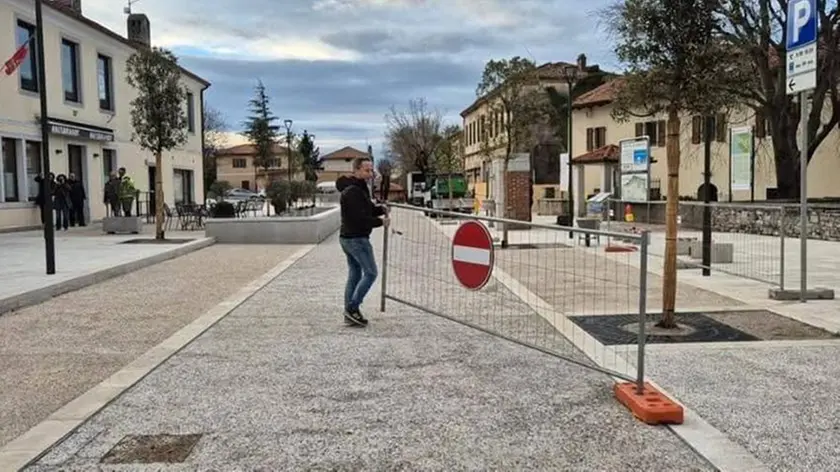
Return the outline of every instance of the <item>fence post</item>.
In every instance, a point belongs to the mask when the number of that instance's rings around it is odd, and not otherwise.
[[[381,291],[380,308],[380,312],[384,312],[386,305],[387,282],[388,268],[388,254],[389,252],[388,247],[390,226],[383,226],[383,241],[382,264]]]
[[[637,394],[641,395],[644,393],[645,359],[646,331],[646,324],[647,320],[646,311],[646,305],[648,273],[648,263],[649,231],[644,231],[641,233],[640,250],[639,299],[639,314],[637,364]]]
[[[780,238],[780,275],[779,280],[780,290],[784,292],[785,286],[785,243],[786,221],[786,206],[781,206],[779,230]]]

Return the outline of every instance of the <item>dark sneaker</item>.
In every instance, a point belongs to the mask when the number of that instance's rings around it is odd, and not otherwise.
[[[364,318],[360,312],[357,310],[353,312],[345,312],[344,316],[345,322],[350,325],[361,326],[367,326],[368,320]]]

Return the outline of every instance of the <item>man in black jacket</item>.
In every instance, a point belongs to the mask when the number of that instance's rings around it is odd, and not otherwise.
[[[336,182],[336,189],[341,192],[340,202],[341,213],[340,244],[347,258],[348,274],[344,300],[344,318],[349,325],[366,326],[368,322],[359,310],[366,295],[372,286],[378,274],[374,253],[369,237],[373,228],[389,225],[388,208],[374,204],[371,198],[368,182],[373,176],[372,160],[365,158],[358,158],[353,161],[353,175],[349,177],[340,177]]]

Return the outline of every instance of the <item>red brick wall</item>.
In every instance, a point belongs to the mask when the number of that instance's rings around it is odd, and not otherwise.
[[[506,204],[509,209],[505,217],[517,220],[531,222],[531,216],[530,195],[531,189],[530,176],[530,172],[518,172],[508,171],[505,182],[506,194]]]

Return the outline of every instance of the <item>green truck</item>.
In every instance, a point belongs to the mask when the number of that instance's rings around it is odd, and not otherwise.
[[[467,213],[473,212],[474,199],[470,195],[465,175],[461,173],[431,175],[425,176],[420,172],[412,172],[407,177],[408,201],[413,205],[440,210]],[[452,187],[452,191],[450,196],[450,182]]]

